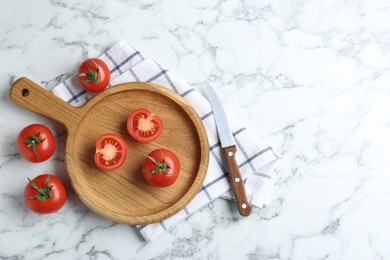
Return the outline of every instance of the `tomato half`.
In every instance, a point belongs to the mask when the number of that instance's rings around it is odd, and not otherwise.
[[[111,75],[108,67],[104,61],[96,58],[92,58],[85,61],[80,65],[78,72],[78,78],[82,87],[87,91],[92,92],[99,92],[105,89],[109,85]]]
[[[100,169],[105,170],[112,170],[117,168],[121,166],[125,161],[127,154],[127,147],[125,141],[119,136],[112,134],[105,134],[99,138],[96,142],[96,150],[94,158],[96,164]]]
[[[172,185],[176,180],[180,171],[180,163],[178,158],[172,151],[165,149],[157,149],[152,151],[149,155],[145,160],[142,169],[145,180],[150,184],[154,186],[161,187],[166,187]]]
[[[45,161],[51,157],[55,151],[56,145],[55,139],[51,130],[47,127],[43,125],[39,124],[33,124],[24,128],[19,134],[17,138],[17,147],[22,157],[27,161],[36,163]]]
[[[144,108],[140,108],[133,111],[128,118],[127,123],[127,130],[130,135],[136,140],[140,142],[150,142],[158,138],[162,132],[163,124],[162,120],[157,116],[151,113],[148,109]]]
[[[28,183],[25,188],[24,193],[24,199],[27,207],[32,211],[39,214],[47,214],[55,212],[59,210],[65,203],[67,196],[66,190],[60,179],[54,175],[48,174],[44,174],[38,176]]]

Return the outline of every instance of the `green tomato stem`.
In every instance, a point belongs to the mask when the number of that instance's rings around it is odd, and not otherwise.
[[[39,160],[39,155],[37,150],[36,145],[42,143],[46,138],[39,140],[39,135],[40,137],[41,131],[40,133],[39,131],[37,135],[32,135],[23,141],[27,143],[27,147],[30,148],[32,148],[38,160]]]
[[[164,160],[164,157],[161,163],[154,158],[150,156],[146,156],[156,165],[156,167],[152,172],[146,171],[144,171],[148,174],[155,174],[159,172],[162,172],[164,174],[168,174],[167,169],[168,169],[172,168],[166,164]]]
[[[99,67],[97,63],[93,60],[92,61],[96,66],[96,70],[93,70],[87,60],[86,63],[86,64],[88,68],[88,72],[84,73],[80,73],[79,76],[84,76],[88,78],[84,81],[87,82],[93,81],[94,83],[98,83],[99,81],[98,72],[99,74]]]
[[[40,202],[44,202],[45,200],[49,198],[49,199],[53,197],[51,190],[54,186],[52,185],[48,186],[48,184],[50,176],[48,176],[46,180],[43,188],[42,188],[37,185],[32,181],[28,178],[30,185],[35,188],[38,192],[39,193],[35,195],[28,198],[34,199],[35,198],[39,200]]]

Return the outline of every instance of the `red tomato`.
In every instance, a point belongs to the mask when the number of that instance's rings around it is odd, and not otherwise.
[[[96,58],[92,58],[85,61],[80,65],[78,72],[78,78],[82,87],[87,91],[92,92],[99,92],[105,89],[108,85],[110,81],[110,72],[108,67],[104,61]]]
[[[99,138],[96,142],[96,150],[94,158],[96,164],[100,169],[105,170],[112,170],[117,168],[122,165],[125,161],[127,153],[127,147],[125,141],[120,137],[116,135],[112,134],[105,134]]]
[[[39,214],[46,214],[55,212],[59,210],[64,204],[66,200],[67,196],[66,190],[60,179],[54,175],[46,174],[38,176],[31,181],[30,179],[24,190],[24,199],[27,207],[32,211]]]
[[[33,124],[24,128],[19,134],[17,138],[17,145],[19,152],[23,158],[30,162],[42,162],[48,159],[52,156],[54,152],[56,147],[56,143],[53,135],[49,128],[43,125],[39,124]]]
[[[133,111],[128,118],[127,123],[127,130],[130,135],[136,140],[140,142],[150,142],[158,138],[162,132],[163,124],[161,119],[157,116],[151,113],[148,109],[144,108],[140,108]]]
[[[180,171],[180,163],[178,158],[172,151],[165,149],[156,149],[150,153],[148,157],[145,159],[142,170],[143,170],[143,175],[146,181],[150,184],[159,187],[166,187],[172,185],[176,180]]]

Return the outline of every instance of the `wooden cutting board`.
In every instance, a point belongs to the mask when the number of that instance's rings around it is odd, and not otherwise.
[[[201,187],[206,174],[209,158],[209,148],[207,136],[201,120],[194,109],[179,95],[169,89],[155,84],[139,82],[121,84],[110,88],[96,95],[82,107],[74,107],[65,102],[27,78],[20,78],[12,86],[10,92],[10,101],[63,125],[67,131],[67,137],[65,149],[65,164],[70,182],[77,195],[89,208],[98,214],[112,221],[129,224],[145,224],[160,221],[176,213],[187,205],[197,193]],[[143,178],[141,168],[146,157],[153,149],[164,148],[173,151],[179,158],[182,167],[177,180],[171,187],[159,188],[149,185]],[[127,142],[128,154],[125,164],[117,169],[110,171],[102,171],[94,164],[95,142],[100,136],[107,133],[113,133],[121,136]],[[126,127],[127,118],[132,111],[141,107],[147,108],[163,120],[164,126],[161,136],[156,140],[150,143],[140,143],[131,138],[127,132]]]

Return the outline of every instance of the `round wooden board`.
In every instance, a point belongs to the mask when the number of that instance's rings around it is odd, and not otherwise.
[[[14,102],[42,115],[62,123],[67,127],[68,134],[65,152],[65,163],[70,181],[75,191],[82,201],[92,210],[98,214],[112,221],[134,225],[151,223],[163,220],[181,210],[190,202],[200,189],[207,171],[209,156],[209,149],[207,136],[200,118],[192,107],[181,97],[172,91],[160,86],[148,83],[126,83],[111,88],[97,95],[81,108],[74,108],[56,98],[47,103],[52,107],[56,107],[50,112],[44,112],[42,108],[32,107],[35,102],[26,102],[25,96],[18,100],[11,96]],[[142,164],[148,154],[156,148],[164,148],[173,151],[180,159],[181,169],[177,181],[169,187],[159,188],[149,185],[142,177]],[[113,133],[121,136],[127,143],[128,153],[125,164],[117,169],[110,171],[102,171],[94,164],[95,142],[100,136],[107,133]],[[158,139],[149,143],[140,143],[131,138],[127,132],[126,127],[127,118],[133,110],[142,107],[146,108],[161,118],[164,124],[162,133]],[[36,99],[43,97],[47,99],[47,93],[35,93],[46,90],[29,85],[30,94]],[[61,111],[66,111],[60,116]]]

